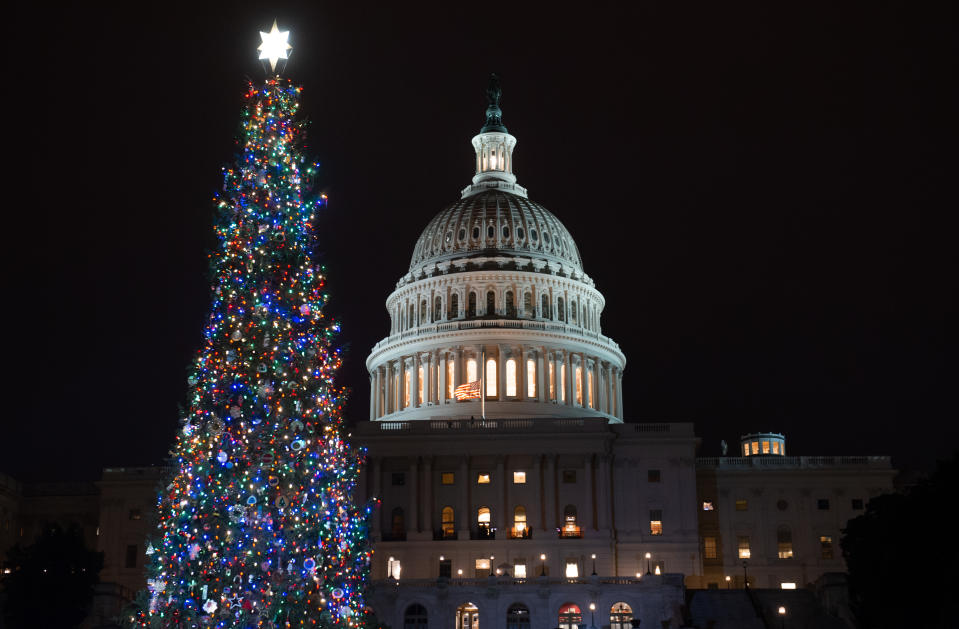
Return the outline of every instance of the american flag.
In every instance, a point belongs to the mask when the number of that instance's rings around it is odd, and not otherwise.
[[[473,399],[477,399],[481,397],[481,380],[477,380],[457,386],[454,391],[454,398],[458,401]]]

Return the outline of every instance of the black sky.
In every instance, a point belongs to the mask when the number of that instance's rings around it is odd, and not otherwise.
[[[695,421],[704,454],[718,454],[718,442],[752,430],[785,431],[792,454],[892,454],[897,466],[925,468],[957,447],[957,240],[954,17],[947,3],[679,3],[673,2],[577,3],[574,10],[557,3],[327,3],[212,3],[50,7],[7,16],[7,62],[14,75],[4,94],[6,154],[4,185],[8,398],[0,441],[0,470],[22,479],[95,478],[103,466],[159,464],[172,441],[179,404],[186,399],[185,367],[199,345],[209,299],[205,251],[213,246],[211,197],[234,150],[245,78],[264,76],[254,50],[275,16],[293,35],[288,75],[303,86],[311,152],[322,164],[321,183],[332,199],[319,225],[319,253],[329,268],[330,310],[341,318],[348,359],[341,380],[355,389],[348,417],[366,420],[369,389],[364,363],[370,347],[389,331],[384,301],[408,265],[416,237],[434,214],[455,200],[472,175],[471,138],[482,125],[488,72],[502,74],[504,122],[519,141],[514,158],[519,182],[568,226],[607,305],[602,326],[628,356],[624,407],[631,420]]]

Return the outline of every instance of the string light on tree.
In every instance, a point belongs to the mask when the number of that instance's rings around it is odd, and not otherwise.
[[[158,526],[148,545],[148,588],[131,623],[138,627],[287,629],[309,627],[348,629],[364,627],[369,613],[363,597],[372,553],[368,540],[368,520],[374,504],[355,505],[353,495],[364,453],[353,450],[343,438],[342,410],[346,395],[332,380],[341,363],[341,352],[333,343],[340,326],[322,312],[326,300],[324,270],[311,259],[317,238],[312,228],[318,211],[326,205],[325,195],[310,194],[317,166],[302,155],[305,126],[298,112],[301,88],[277,76],[259,85],[250,84],[246,93],[237,161],[224,169],[223,192],[216,197],[218,247],[211,253],[212,303],[204,341],[188,374],[189,402],[171,452],[171,474],[158,498]],[[260,56],[274,62],[287,57],[287,32],[279,32],[274,22],[273,33],[264,35]]]

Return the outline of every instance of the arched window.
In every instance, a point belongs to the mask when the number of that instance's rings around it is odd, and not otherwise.
[[[549,399],[552,401],[556,400],[555,388],[554,373],[555,370],[553,361],[549,359],[548,366],[548,377]]]
[[[479,379],[476,359],[471,358],[467,362],[467,382],[474,382]]]
[[[583,404],[583,400],[582,393],[583,395],[582,383],[582,367],[578,366],[575,369],[575,376],[574,385],[575,389],[574,394],[575,400],[577,405],[582,406]]]
[[[405,538],[406,531],[404,510],[400,507],[397,507],[392,510],[391,517],[391,536],[393,540],[401,540]]]
[[[568,603],[560,607],[559,613],[558,624],[559,629],[577,629],[579,624],[582,623],[582,615],[581,610],[576,604]]]
[[[412,328],[414,324],[415,320],[415,306],[411,303],[408,308],[407,329]]]
[[[512,318],[516,318],[516,308],[514,299],[514,295],[513,291],[506,291],[505,297],[506,301],[505,308],[505,312],[506,316]]]
[[[565,322],[566,318],[565,307],[565,303],[563,298],[559,297],[557,300],[558,320]]]
[[[590,408],[595,408],[595,402],[593,382],[594,377],[594,373],[591,369],[587,374],[587,393],[588,403]]]
[[[526,538],[529,536],[529,530],[527,526],[527,513],[524,506],[519,505],[514,508],[513,529],[513,537]]]
[[[576,324],[577,318],[577,309],[575,301],[570,301],[570,308],[571,322]]]
[[[472,230],[472,239],[474,240],[478,240],[480,236],[480,228],[478,225],[474,225],[473,229]]]
[[[454,397],[455,383],[455,364],[453,358],[450,356],[447,360],[447,374],[446,372],[447,399],[451,399]]]
[[[454,293],[450,295],[449,306],[448,319],[454,319],[459,317],[459,313],[458,294]]]
[[[567,376],[566,371],[566,367],[565,363],[560,365],[560,377],[558,385],[559,389],[559,393],[560,401],[564,403],[566,402],[566,382]]]
[[[497,365],[495,360],[491,358],[487,360],[486,367],[486,396],[497,396]]]
[[[422,300],[420,306],[419,318],[418,322],[420,326],[425,323],[428,315],[427,304],[427,300]]]
[[[633,618],[631,606],[623,602],[619,602],[612,605],[610,612],[610,629],[631,629],[631,622]]]
[[[450,506],[445,506],[441,511],[441,527],[442,537],[446,539],[455,538],[455,516],[453,508]]]
[[[495,228],[491,223],[487,228],[487,239],[492,241],[495,237]]]
[[[492,538],[492,531],[491,510],[487,507],[480,507],[477,511],[477,539],[488,539]]]
[[[541,296],[541,311],[540,315],[542,318],[551,319],[552,315],[549,301],[549,297],[546,293]]]
[[[506,395],[509,397],[517,397],[517,368],[515,359],[511,358],[506,361]]]
[[[528,291],[524,293],[524,316],[532,319],[535,315],[533,308],[532,294]]]
[[[404,408],[409,407],[411,402],[410,397],[410,374],[409,370],[404,370],[403,374],[404,380],[404,401],[403,406]]]
[[[424,402],[424,367],[419,365],[417,373],[417,404],[421,406]]]
[[[491,316],[496,314],[495,305],[495,295],[494,291],[488,291],[486,299],[486,316]]]
[[[531,398],[536,397],[536,361],[530,357],[527,361],[527,371],[526,375],[527,383],[527,397]]]
[[[563,526],[560,533],[561,537],[571,537],[576,538],[581,537],[581,530],[578,524],[577,517],[577,511],[575,505],[567,505],[564,509],[564,517]]]
[[[442,316],[442,302],[440,297],[436,296],[434,300],[434,306],[433,321],[436,322],[440,320]]]
[[[518,603],[514,603],[507,608],[506,621],[506,629],[530,629],[530,614],[529,610],[525,605]]]
[[[476,317],[477,301],[477,296],[475,292],[470,292],[468,298],[467,316],[473,318],[471,317]]]
[[[456,629],[479,629],[479,612],[477,607],[473,604],[469,602],[457,608],[456,617]]]
[[[414,603],[407,607],[404,613],[403,629],[427,629],[428,625],[428,614],[426,608],[421,605]]]

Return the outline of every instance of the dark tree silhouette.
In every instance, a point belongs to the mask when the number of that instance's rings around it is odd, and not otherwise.
[[[66,629],[77,627],[87,615],[103,562],[103,553],[87,550],[80,527],[71,527],[65,530],[58,525],[48,525],[34,543],[28,546],[16,545],[6,554],[14,571],[3,579],[3,614],[7,629]]]
[[[842,551],[848,566],[851,602],[862,629],[879,629],[907,627],[942,628],[955,626],[955,613],[947,618],[947,606],[956,589],[955,570],[959,556],[955,542],[956,526],[953,514],[959,499],[959,452],[951,460],[940,463],[933,474],[906,492],[881,496],[870,501],[865,513],[849,522],[841,541]]]

